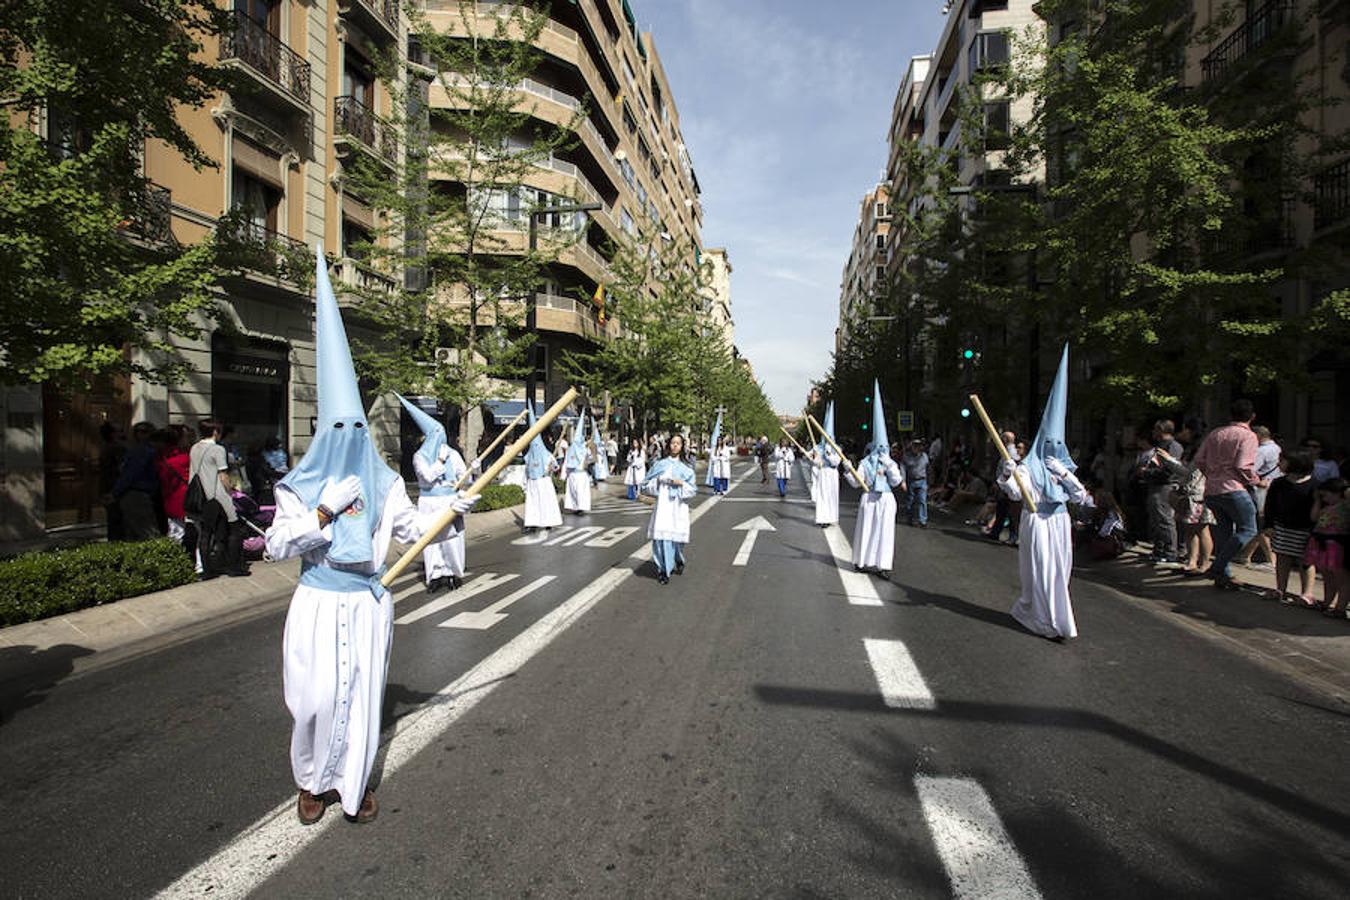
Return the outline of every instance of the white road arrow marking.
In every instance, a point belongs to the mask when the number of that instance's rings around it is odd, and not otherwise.
[[[762,531],[777,531],[763,516],[757,516],[736,526],[732,530],[746,531],[747,533],[732,563],[733,566],[743,566],[747,564],[758,535]]]
[[[467,611],[459,613],[446,622],[440,623],[440,627],[444,627],[477,630],[486,630],[508,616],[501,611],[554,579],[558,576],[548,575],[539,578],[478,612]]]
[[[555,536],[570,530],[572,526],[560,525],[549,529],[539,529],[534,532],[515,539],[511,543],[516,546],[527,546],[541,544]]]
[[[438,613],[452,606],[495,587],[517,578],[516,574],[495,575],[491,573],[485,573],[459,589],[439,596],[434,600],[395,620],[395,625],[406,625]]]

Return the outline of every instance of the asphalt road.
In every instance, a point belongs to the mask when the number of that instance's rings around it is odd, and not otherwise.
[[[376,781],[383,812],[373,825],[348,824],[331,808],[321,826],[305,830],[294,819],[280,676],[280,613],[63,682],[0,723],[0,783],[9,813],[0,825],[5,897],[263,896],[268,897],[979,897],[1341,897],[1350,881],[1350,708],[1080,578],[1073,593],[1082,638],[1061,646],[1026,634],[1005,613],[1017,590],[1015,552],[956,531],[900,529],[893,582],[843,575],[797,481],[785,503],[753,474],[718,502],[699,497],[687,573],[662,587],[642,557],[647,507],[625,503],[616,484],[595,513],[531,545],[511,536],[469,546],[470,579],[452,606],[437,608],[411,578],[401,582],[384,724],[389,741]],[[748,532],[734,529],[760,515],[768,525],[736,566]],[[846,500],[842,537],[852,538],[852,505]],[[501,618],[466,615],[493,606]]]

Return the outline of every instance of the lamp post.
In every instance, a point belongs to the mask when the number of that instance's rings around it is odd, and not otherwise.
[[[601,203],[592,202],[582,204],[546,207],[534,210],[530,213],[528,231],[528,248],[532,254],[537,248],[537,232],[539,217],[548,215],[598,211],[604,207]],[[537,360],[537,353],[532,351],[526,382],[525,399],[528,407],[535,402]],[[528,301],[525,327],[528,332],[537,336],[536,296],[532,293]]]

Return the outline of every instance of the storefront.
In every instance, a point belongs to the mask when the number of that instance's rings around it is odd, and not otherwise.
[[[229,442],[243,452],[261,447],[268,438],[280,438],[283,447],[288,446],[289,398],[290,369],[286,344],[228,334],[217,331],[211,338],[211,413],[235,428]]]

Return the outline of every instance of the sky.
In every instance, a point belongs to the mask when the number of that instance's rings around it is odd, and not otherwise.
[[[812,381],[828,372],[837,317],[841,273],[848,258],[862,198],[884,174],[892,104],[910,57],[931,51],[944,25],[938,0],[630,0],[641,29],[651,33],[670,82],[683,134],[702,188],[704,247],[726,246],[733,269],[731,292],[736,341],[779,413],[795,413],[801,410]]]

